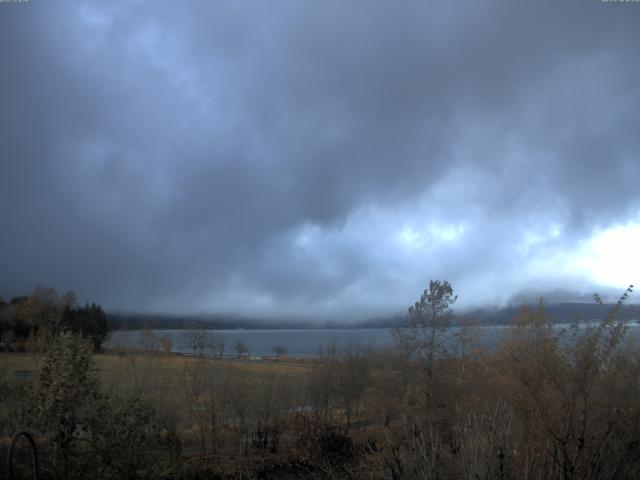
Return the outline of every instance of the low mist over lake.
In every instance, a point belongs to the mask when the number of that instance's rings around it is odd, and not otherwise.
[[[379,328],[365,329],[246,330],[242,329],[230,330],[216,330],[215,333],[223,336],[226,341],[225,356],[235,356],[233,345],[240,340],[246,345],[250,356],[276,356],[278,348],[284,349],[283,354],[294,357],[316,357],[321,350],[326,351],[335,347],[336,353],[341,356],[348,347],[363,350],[377,351],[394,347],[391,330]],[[171,338],[173,352],[192,354],[193,350],[188,341],[189,330],[151,330],[149,331],[116,331],[111,333],[107,339],[107,345],[111,348],[125,347],[134,348],[152,348],[161,351],[160,339],[165,336]],[[506,326],[475,327],[479,331],[473,347],[495,348],[504,337]],[[454,355],[459,354],[460,347],[456,337],[461,328],[451,327],[447,333],[448,339],[446,343],[449,351]],[[640,326],[633,321],[629,326],[628,341],[634,344],[639,340]],[[205,355],[218,355],[211,347],[205,346],[202,351]],[[555,324],[555,330],[569,329],[570,323]]]

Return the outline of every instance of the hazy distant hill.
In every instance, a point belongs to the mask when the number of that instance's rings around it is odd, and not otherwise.
[[[574,319],[577,314],[581,320],[591,320],[603,318],[615,304],[608,304],[600,305],[593,303],[559,303],[555,304],[545,305],[545,311],[553,323],[570,321]],[[521,306],[513,306],[499,309],[476,309],[464,312],[458,314],[456,320],[459,322],[465,320],[477,321],[483,324],[509,324],[518,312]],[[638,318],[638,314],[637,305],[625,305],[621,312],[621,318]],[[538,308],[534,305],[530,305],[531,308]]]
[[[389,316],[382,318],[375,318],[357,322],[343,321],[314,321],[290,319],[275,320],[217,315],[176,315],[125,313],[108,313],[108,322],[110,330],[128,329],[133,330],[144,329],[181,329],[190,326],[206,329],[212,328],[224,330],[241,328],[246,329],[298,329],[321,328],[383,328],[401,325],[406,317],[402,315]],[[572,320],[577,314],[581,320],[591,320],[601,318],[612,308],[613,304],[598,305],[594,303],[558,303],[545,306],[545,310],[553,322],[564,322]],[[483,325],[504,325],[510,323],[521,307],[512,306],[503,308],[479,308],[456,313],[454,324],[469,321],[477,322]],[[628,305],[623,308],[621,315],[625,318],[639,319],[638,305]],[[537,308],[534,304],[530,308]]]

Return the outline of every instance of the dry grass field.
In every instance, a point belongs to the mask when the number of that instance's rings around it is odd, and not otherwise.
[[[184,402],[190,403],[212,388],[221,388],[231,378],[233,382],[243,384],[248,389],[267,380],[274,383],[292,385],[304,385],[309,367],[309,363],[298,363],[226,358],[200,357],[129,350],[124,352],[110,352],[92,355],[97,375],[105,391],[115,390],[128,391],[133,394],[153,401],[160,411],[171,412],[184,412]],[[43,355],[30,353],[0,353],[0,380],[17,383],[37,381]],[[178,425],[185,423],[183,418],[176,419]]]
[[[125,386],[135,381],[141,381],[146,377],[162,380],[163,384],[177,388],[183,375],[196,369],[203,369],[221,372],[229,369],[248,378],[270,374],[280,377],[302,380],[310,367],[309,363],[303,360],[288,359],[282,361],[205,357],[198,357],[174,354],[152,353],[130,350],[119,352],[112,351],[93,355],[95,366],[102,384],[108,386]],[[0,379],[36,379],[44,356],[37,353],[10,353],[2,352],[0,356]]]

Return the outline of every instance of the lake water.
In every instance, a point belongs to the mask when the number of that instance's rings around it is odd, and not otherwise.
[[[274,355],[276,346],[285,347],[289,356],[310,357],[317,356],[320,349],[335,345],[337,351],[341,353],[347,345],[371,346],[374,350],[392,346],[393,341],[390,329],[338,329],[298,330],[216,330],[215,332],[223,336],[226,344],[225,354],[234,354],[233,344],[238,341],[245,342],[252,356]],[[143,347],[150,334],[143,334],[139,331],[112,331],[107,340],[107,346]],[[171,338],[174,352],[191,353],[184,330],[151,330],[151,336],[157,343],[165,334]],[[498,326],[479,326],[480,336],[478,343],[482,346],[492,348],[501,340],[508,327]],[[640,338],[640,329],[636,322],[631,322],[627,336],[631,341]],[[452,326],[447,333],[450,339],[449,349],[455,351],[454,335],[459,329]],[[568,327],[568,324],[558,324],[556,328]]]

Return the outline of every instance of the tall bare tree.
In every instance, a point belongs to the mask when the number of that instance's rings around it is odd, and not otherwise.
[[[408,321],[406,326],[392,330],[393,339],[409,357],[421,361],[425,367],[426,377],[426,394],[427,406],[429,406],[434,388],[434,361],[438,358],[447,354],[446,343],[448,339],[447,331],[454,316],[452,307],[458,298],[453,292],[453,288],[448,281],[431,280],[421,296],[408,310]]]

